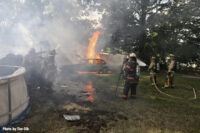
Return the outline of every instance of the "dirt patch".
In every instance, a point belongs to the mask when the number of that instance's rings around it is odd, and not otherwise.
[[[78,115],[80,116],[80,120],[74,121],[72,122],[66,121],[69,126],[76,126],[77,132],[80,133],[99,133],[101,129],[106,128],[108,123],[112,121],[117,121],[122,119],[126,120],[128,119],[127,117],[117,113],[118,112],[110,112],[103,110],[91,110],[88,108],[82,107],[79,105],[71,104],[74,106],[70,106],[68,105],[66,109],[58,110],[56,110],[56,113],[59,113],[60,118],[64,119],[63,116],[63,114],[72,115]],[[75,108],[72,108],[73,107]],[[76,108],[77,107],[79,108]]]

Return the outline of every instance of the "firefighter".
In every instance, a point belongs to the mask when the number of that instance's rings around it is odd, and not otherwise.
[[[170,60],[168,65],[168,69],[167,73],[166,80],[164,87],[167,88],[167,87],[174,88],[174,82],[175,68],[176,67],[175,64],[174,55],[172,54],[170,54]]]
[[[156,66],[158,65],[156,64],[156,58],[154,57],[151,58],[151,62],[149,66],[148,71],[150,72],[150,81],[152,85],[154,85],[154,81],[155,81],[156,84],[156,78],[158,78],[156,76],[157,69]],[[155,80],[153,81],[153,80]]]
[[[138,66],[136,57],[135,53],[131,53],[129,56],[129,60],[128,61],[125,65],[124,69],[125,75],[125,83],[122,97],[123,99],[127,99],[128,97],[129,90],[131,90],[131,98],[135,98],[136,96],[136,88],[139,80],[139,76],[137,74],[137,66]]]
[[[31,48],[28,54],[25,56],[24,61],[24,65],[27,70],[31,69],[33,66],[33,64],[35,64],[37,56],[36,52],[34,48]]]
[[[55,65],[55,60],[56,50],[54,49],[55,50],[51,50],[48,54],[47,61],[46,59],[44,67],[45,75],[46,85],[45,89],[48,90],[51,88],[55,79],[56,73],[56,69],[57,69]]]
[[[26,71],[25,78],[28,85],[29,86],[32,88],[33,86],[32,82],[33,83],[35,79],[34,76],[35,78],[35,72],[36,74],[35,69],[34,65],[35,67],[36,57],[37,57],[36,52],[34,48],[31,48],[28,54],[25,56],[23,64],[26,69]]]
[[[25,78],[29,88],[37,88],[35,87],[40,86],[41,72],[41,60],[38,54],[33,47],[32,49],[30,49],[29,53],[25,56],[24,61],[24,68],[25,66],[27,73],[26,71]]]

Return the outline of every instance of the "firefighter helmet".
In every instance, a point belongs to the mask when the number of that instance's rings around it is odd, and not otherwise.
[[[168,56],[173,57],[174,57],[174,54],[171,54]]]
[[[136,54],[134,53],[130,53],[129,57],[136,57]]]
[[[156,58],[154,56],[150,59],[155,60]]]

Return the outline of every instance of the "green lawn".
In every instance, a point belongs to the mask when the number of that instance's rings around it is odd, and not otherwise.
[[[181,97],[182,98],[186,98],[182,100],[173,99],[159,93],[155,90],[154,86],[151,86],[149,82],[149,77],[147,74],[143,74],[140,79],[140,83],[137,89],[137,100],[131,100],[124,101],[120,99],[111,101],[108,104],[112,110],[119,110],[130,119],[127,120],[119,121],[112,126],[109,132],[120,133],[122,132],[127,133],[134,133],[132,132],[139,133],[169,133],[173,132],[182,133],[182,132],[187,133],[191,132],[192,133],[196,133],[200,132],[200,115],[199,117],[200,109],[199,98],[196,100],[186,100],[190,98],[194,97],[192,89],[193,86],[197,91],[197,97],[200,97],[198,85],[200,87],[200,83],[198,79],[191,79],[179,77],[176,77],[175,84],[176,82],[176,87],[173,89],[162,89],[161,87],[164,85],[165,75],[161,74],[158,75],[158,85],[161,90],[172,95]],[[122,85],[119,94],[123,93],[122,92]],[[115,88],[110,88],[113,90]]]
[[[200,133],[200,88],[198,88],[200,85],[199,79],[192,79],[180,77],[176,77],[175,83],[176,87],[173,89],[163,89],[161,88],[164,83],[165,75],[160,73],[158,76],[158,86],[163,91],[172,95],[184,98],[180,100],[173,99],[161,94],[155,90],[154,86],[151,86],[149,80],[149,74],[143,73],[140,78],[140,82],[137,89],[137,98],[133,100],[132,99],[124,100],[121,97],[123,87],[123,83],[120,84],[117,98],[115,95],[115,91],[118,75],[94,75],[79,77],[75,80],[84,82],[91,81],[96,91],[95,101],[92,103],[80,101],[77,97],[71,96],[66,93],[56,93],[45,95],[37,94],[37,98],[33,99],[33,105],[30,113],[25,120],[24,120],[17,126],[28,126],[31,132],[37,133],[41,132],[48,133],[74,133],[78,132],[89,133],[97,132],[106,133]],[[80,122],[70,123],[65,121],[61,115],[63,110],[59,110],[60,106],[71,105],[72,103],[83,108],[90,108],[91,110],[86,112],[78,109],[77,113],[81,115],[82,120]],[[197,100],[187,100],[194,96],[191,88],[195,88],[197,92]],[[78,106],[73,108],[79,108]]]

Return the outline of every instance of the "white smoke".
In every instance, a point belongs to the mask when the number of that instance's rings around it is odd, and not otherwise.
[[[93,17],[94,18],[97,14],[92,13],[88,18],[82,19],[81,15],[82,9],[79,5],[78,1],[72,0],[46,0],[36,1],[16,0],[13,1],[5,2],[0,2],[0,36],[1,34],[0,43],[0,58],[4,56],[9,53],[19,54],[24,55],[30,50],[28,49],[34,48],[38,51],[42,49],[43,51],[53,49],[60,45],[60,48],[57,48],[59,56],[63,55],[67,58],[75,57],[75,53],[81,53],[76,51],[80,49],[80,45],[87,45],[90,34],[93,29],[90,25],[92,25],[93,21],[97,21],[102,18],[96,17],[99,19],[88,19]],[[84,26],[82,23],[83,21],[87,21]],[[44,44],[40,43],[42,42],[47,42]]]
[[[87,49],[89,42],[88,38],[90,38],[95,30],[103,28],[102,27],[101,21],[106,12],[104,9],[100,11],[92,7],[94,6],[98,7],[102,5],[93,1],[89,4],[84,0],[81,1],[77,0],[43,0],[37,1],[29,0],[31,1],[23,0],[13,0],[15,1],[4,2],[0,2],[0,36],[1,34],[0,43],[0,58],[5,55],[9,53],[19,54],[26,55],[31,48],[35,48],[37,52],[38,51],[45,51],[57,48],[57,63],[60,65],[66,64],[70,62],[75,63],[77,62],[86,55]],[[59,45],[59,48],[56,47]]]

